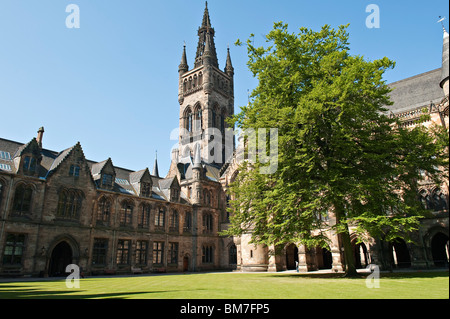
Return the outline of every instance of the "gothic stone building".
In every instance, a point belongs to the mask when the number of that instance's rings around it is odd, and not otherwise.
[[[198,137],[212,135],[207,128],[216,127],[220,133],[225,131],[224,118],[234,113],[233,72],[229,51],[224,71],[219,69],[213,31],[207,6],[198,33],[199,39],[194,68],[189,71],[185,49],[179,66],[180,86],[178,98],[180,105],[180,128],[185,130],[185,134],[180,136],[180,152],[174,152],[169,173],[165,178],[160,178],[156,161],[152,174],[147,167],[137,172],[115,166],[110,158],[98,163],[87,160],[79,143],[60,152],[43,148],[44,129],[40,128],[35,138],[25,144],[0,138],[0,275],[38,275],[45,276],[64,275],[68,264],[77,264],[85,274],[105,274],[143,272],[193,271],[236,268],[236,247],[231,238],[220,237],[218,233],[227,220],[225,198],[219,178],[220,163],[224,152],[217,148],[216,157],[221,160],[210,161],[206,158],[207,144],[197,144]]]
[[[170,168],[166,178],[160,177],[156,160],[152,173],[146,168],[138,172],[114,166],[110,158],[98,163],[87,159],[79,143],[59,152],[43,148],[44,129],[40,128],[35,137],[25,144],[0,137],[0,275],[20,275],[47,276],[64,275],[68,264],[77,264],[85,274],[108,274],[227,269],[272,271],[292,269],[297,261],[301,270],[306,271],[327,268],[341,271],[344,266],[338,235],[330,233],[330,249],[307,249],[298,243],[286,244],[275,257],[268,252],[274,248],[250,244],[250,235],[234,238],[220,236],[219,232],[228,226],[226,189],[236,176],[242,151],[242,142],[234,152],[234,140],[225,143],[226,118],[234,113],[234,71],[228,50],[224,70],[219,68],[214,39],[214,29],[206,6],[198,33],[199,39],[193,68],[189,69],[185,48],[178,68],[179,76],[178,100],[180,107],[180,125],[179,148],[173,150]],[[378,242],[372,239],[354,246],[355,257],[360,268],[372,262],[387,268],[394,266],[426,268],[448,264],[448,184],[438,188],[433,185],[424,184],[420,192],[421,200],[433,213],[433,218],[424,219],[415,244]],[[404,125],[415,125],[423,111],[431,114],[431,123],[448,126],[448,33],[445,32],[442,68],[391,84],[394,89],[391,96],[394,103],[390,108],[392,115],[402,118]],[[234,154],[230,163],[222,164],[230,154]]]

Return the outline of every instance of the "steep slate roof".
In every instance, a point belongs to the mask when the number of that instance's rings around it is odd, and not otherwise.
[[[138,195],[131,184],[141,181],[140,180],[148,168],[136,172],[131,170],[119,167],[113,166],[116,174],[116,178],[113,190],[120,193],[134,195]],[[42,159],[39,176],[44,179],[61,164],[70,153],[79,143],[60,152],[44,149],[41,150]],[[1,138],[0,139],[0,151],[4,152],[9,154],[9,158],[4,158],[0,157],[0,164],[0,172],[7,172],[11,173],[16,171],[13,159],[15,154],[19,155],[33,140],[25,144]],[[153,184],[151,198],[165,201],[169,200],[160,185],[161,178],[150,174]],[[109,159],[100,162],[96,162],[91,160],[86,160],[88,166],[91,171],[91,175],[99,174]],[[189,203],[185,195],[181,191],[182,203]],[[11,166],[11,170],[4,169],[7,165]],[[171,178],[168,184],[169,188],[173,180]],[[162,183],[165,188],[167,182],[163,181]]]
[[[416,109],[420,107],[429,106],[431,102],[438,103],[445,97],[442,89],[439,85],[441,74],[441,68],[439,68],[434,70],[427,72],[395,82],[388,84],[394,90],[389,94],[391,99],[394,104],[386,107],[394,114]]]
[[[60,164],[60,163],[64,161],[64,160],[70,153],[75,147],[76,145],[73,146],[59,153],[57,157],[55,158],[54,159],[48,171],[46,176],[49,176]]]

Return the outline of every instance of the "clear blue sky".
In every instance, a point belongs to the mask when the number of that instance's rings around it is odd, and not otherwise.
[[[160,174],[166,176],[170,163],[170,152],[176,141],[170,140],[170,132],[178,127],[179,105],[177,101],[178,79],[177,70],[184,40],[187,46],[188,63],[192,68],[197,44],[197,30],[201,23],[205,2],[201,0],[175,0],[169,1],[128,0],[0,0],[0,137],[26,143],[34,137],[40,125],[45,127],[44,148],[60,151],[80,141],[87,159],[101,161],[110,157],[116,166],[137,170],[148,167],[152,170],[157,149]],[[334,27],[350,23],[349,31],[352,54],[362,55],[371,60],[386,56],[396,61],[396,68],[385,75],[388,83],[441,67],[442,29],[436,22],[439,15],[448,17],[448,1],[325,0],[317,1],[287,0],[209,0],[208,4],[212,25],[216,31],[215,41],[221,69],[225,66],[226,48],[229,43],[235,74],[235,111],[247,103],[247,90],[257,86],[246,66],[247,58],[246,48],[232,45],[239,38],[244,42],[252,32],[255,36],[255,45],[264,45],[263,35],[269,32],[277,20],[287,23],[293,33],[303,26],[317,30],[325,23]],[[72,3],[80,7],[80,29],[66,29],[66,6]],[[366,28],[366,6],[373,3],[380,7],[380,29]],[[448,19],[444,23],[448,30]]]

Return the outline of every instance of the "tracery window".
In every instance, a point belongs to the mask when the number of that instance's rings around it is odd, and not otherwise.
[[[83,194],[81,191],[73,189],[64,189],[60,191],[57,210],[57,214],[56,214],[59,218],[70,219],[77,219],[79,218],[82,205]]]
[[[109,222],[111,211],[111,204],[110,200],[105,197],[102,197],[99,202],[98,207],[97,218],[97,222],[101,222],[105,223]]]

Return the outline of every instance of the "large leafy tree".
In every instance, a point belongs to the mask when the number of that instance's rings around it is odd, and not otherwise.
[[[347,276],[355,275],[356,271],[348,227],[356,227],[357,234],[365,233],[388,240],[405,236],[417,228],[423,209],[417,199],[417,186],[424,173],[439,182],[440,173],[438,168],[443,164],[445,145],[438,143],[440,136],[448,136],[436,129],[434,134],[420,126],[410,129],[404,128],[388,115],[384,106],[392,104],[388,97],[389,89],[382,77],[386,70],[395,66],[387,57],[372,62],[349,53],[347,26],[340,26],[337,30],[325,25],[317,32],[303,27],[298,34],[288,32],[288,25],[278,22],[267,36],[268,47],[254,47],[253,34],[247,42],[250,70],[258,80],[258,85],[251,95],[251,101],[231,121],[241,129],[278,128],[278,168],[273,174],[262,174],[259,168],[268,165],[259,161],[243,161],[235,181],[231,186],[231,224],[226,234],[231,235],[252,234],[253,243],[276,245],[292,242],[300,242],[308,246],[325,245],[328,240],[323,231],[333,228],[340,236],[344,251]],[[325,222],[325,215],[332,217],[333,223]]]

